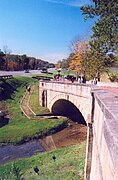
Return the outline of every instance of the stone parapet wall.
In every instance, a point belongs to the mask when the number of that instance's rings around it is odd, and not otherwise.
[[[118,153],[118,97],[103,90],[98,89],[94,92],[95,102],[94,114],[93,131],[93,142],[92,161],[91,172],[90,179],[92,180],[96,179],[97,180],[117,180],[118,178],[118,159],[117,161]]]
[[[87,146],[87,152],[88,156],[86,156],[90,161],[86,160],[86,164],[85,167],[90,170],[85,172],[90,174],[86,174],[86,180],[117,180],[118,178],[118,122],[118,96],[110,93],[105,90],[101,89],[97,86],[88,84],[77,84],[57,82],[47,82],[39,81],[40,95],[40,104],[42,104],[42,93],[46,90],[46,99],[47,103],[46,104],[50,111],[54,103],[60,99],[64,99],[71,102],[79,109],[83,116],[86,122],[91,129],[88,128],[89,133],[88,134],[88,139],[89,141]]]

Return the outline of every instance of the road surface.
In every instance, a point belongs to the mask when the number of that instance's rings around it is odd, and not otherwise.
[[[19,76],[25,76],[32,77],[30,76],[41,74],[41,71],[39,70],[29,70],[29,73],[25,73],[25,71],[0,71],[0,76],[8,75]],[[48,71],[49,72],[53,71],[55,69],[53,68],[49,68]]]

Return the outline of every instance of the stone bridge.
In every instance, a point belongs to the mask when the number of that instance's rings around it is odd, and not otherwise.
[[[89,180],[118,180],[118,122],[118,97],[104,90],[99,88],[98,86],[86,84],[77,84],[57,82],[45,81],[39,81],[40,96],[39,94],[40,100],[40,104],[48,108],[53,113],[57,115],[62,115],[70,118],[75,121],[87,125],[88,129],[87,136],[86,159],[85,168],[85,179]]]

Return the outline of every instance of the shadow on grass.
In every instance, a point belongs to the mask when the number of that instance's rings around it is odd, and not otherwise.
[[[4,117],[0,117],[0,128],[1,128],[8,124],[9,122],[9,118]]]

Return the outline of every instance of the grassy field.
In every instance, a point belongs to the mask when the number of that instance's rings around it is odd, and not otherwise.
[[[45,136],[46,135],[53,133],[60,127],[65,126],[66,122],[66,120],[64,119],[49,119],[41,118],[41,120],[30,120],[25,117],[22,113],[19,104],[21,99],[26,89],[26,85],[30,84],[35,84],[38,82],[31,78],[25,77],[18,77],[10,80],[6,80],[2,82],[1,81],[2,92],[3,90],[2,96],[4,100],[5,98],[4,102],[9,113],[10,120],[8,125],[4,126],[5,127],[0,128],[0,145],[11,144],[24,143],[22,142],[28,141],[31,139]]]
[[[85,147],[86,143],[84,141],[82,144],[78,145],[76,145],[65,148],[52,151],[38,154],[30,158],[17,160],[15,163],[9,163],[3,166],[0,166],[0,177],[4,179],[10,180],[15,179],[19,179],[15,176],[22,175],[21,177],[24,177],[25,180],[39,180],[37,179],[44,180],[83,180],[84,178],[84,173],[85,153]],[[36,165],[39,169],[39,176],[35,173],[33,169]],[[52,158],[53,154],[54,155],[56,156],[56,160],[54,161]],[[15,165],[15,169],[14,171],[14,167]],[[19,169],[19,173],[18,171]]]

